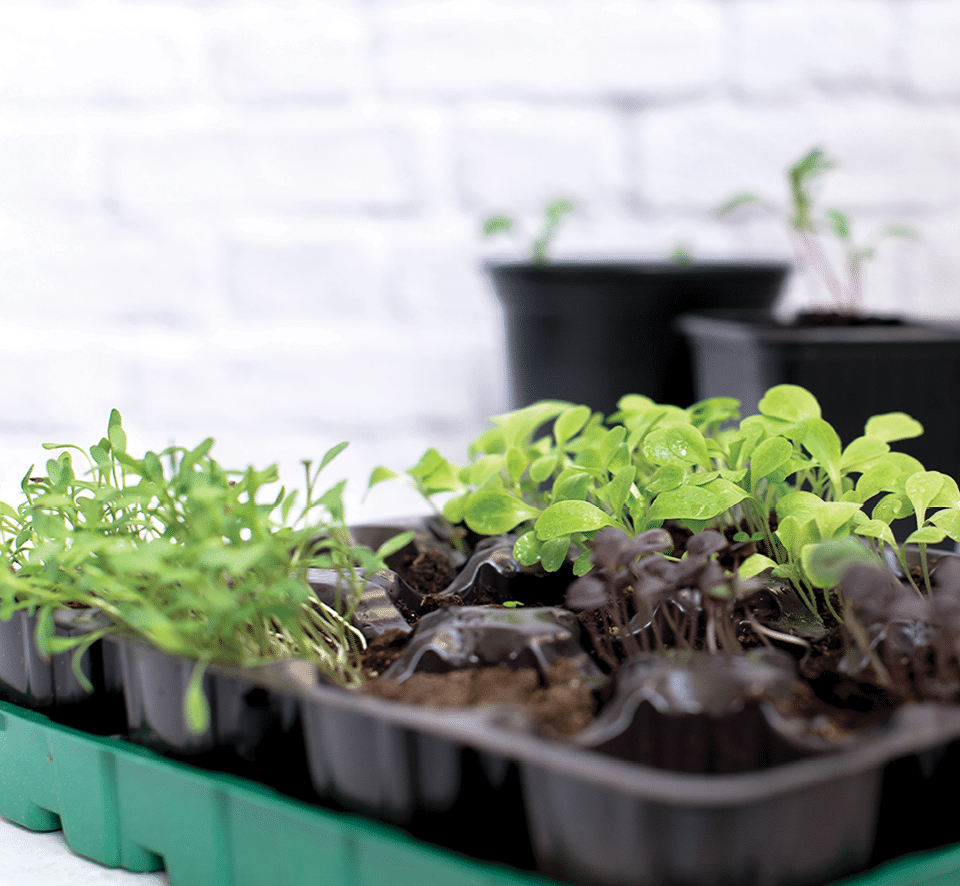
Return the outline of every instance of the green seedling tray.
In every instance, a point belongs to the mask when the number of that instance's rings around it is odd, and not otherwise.
[[[167,870],[172,886],[321,886],[422,886],[436,883],[471,886],[558,886],[554,881],[491,863],[480,863],[414,839],[400,830],[354,815],[330,811],[284,797],[271,789],[234,776],[206,772],[120,740],[95,736],[57,724],[40,714],[0,701],[0,815],[30,830],[43,831],[61,830],[73,852],[104,865],[136,871]],[[916,886],[960,884],[960,845],[896,860],[872,871],[842,881],[842,886]]]

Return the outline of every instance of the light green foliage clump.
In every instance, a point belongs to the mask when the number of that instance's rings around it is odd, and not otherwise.
[[[49,653],[93,642],[109,630],[141,636],[161,649],[198,659],[196,688],[189,702],[200,705],[199,677],[207,663],[256,664],[296,656],[312,659],[325,673],[346,684],[358,683],[362,637],[348,624],[362,588],[357,568],[379,568],[385,555],[408,539],[402,536],[378,553],[353,545],[344,520],[341,482],[322,492],[317,490],[318,474],[347,444],[339,444],[326,453],[316,467],[304,461],[305,493],[283,489],[265,496],[278,479],[277,469],[228,471],[211,456],[212,437],[193,449],[174,447],[137,458],[129,453],[119,413],[112,412],[106,437],[85,451],[73,445],[46,445],[60,454],[46,462],[46,475],[34,476],[32,467],[22,481],[24,500],[18,507],[0,503],[0,533],[8,568],[0,571],[0,618],[9,619],[15,609],[38,613],[37,641],[41,651]],[[64,606],[95,608],[109,618],[109,626],[80,640],[53,636],[53,611]],[[342,577],[343,598],[335,608],[323,604],[313,594],[305,576],[309,567],[334,568]],[[85,470],[78,473],[72,456],[82,454]],[[193,722],[203,722],[205,713],[194,709]]]
[[[812,395],[798,386],[782,385],[767,391],[757,414],[740,420],[738,401],[719,397],[682,409],[632,394],[620,399],[618,411],[606,420],[586,407],[546,401],[492,419],[494,425],[471,443],[467,465],[454,464],[431,448],[405,476],[432,503],[443,497],[442,515],[482,535],[517,534],[513,553],[523,563],[554,571],[570,559],[578,576],[590,570],[589,543],[598,530],[611,525],[633,536],[673,520],[691,529],[735,527],[740,540],[755,540],[767,553],[755,553],[741,565],[741,578],[767,571],[792,582],[814,613],[819,591],[836,585],[838,561],[863,553],[865,546],[824,549],[821,544],[860,536],[875,548],[885,542],[906,562],[889,526],[898,518],[913,517],[917,528],[906,541],[923,545],[960,537],[960,493],[955,482],[944,474],[925,470],[915,458],[891,450],[890,443],[922,434],[921,424],[901,412],[875,416],[867,422],[862,436],[843,446]],[[380,467],[371,475],[371,486],[397,474]]]

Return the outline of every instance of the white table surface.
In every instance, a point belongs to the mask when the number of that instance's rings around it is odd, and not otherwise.
[[[73,854],[67,845],[60,831],[35,833],[0,818],[0,882],[5,886],[113,886],[170,886],[170,881],[165,872],[149,873],[136,873],[105,867],[97,863]]]

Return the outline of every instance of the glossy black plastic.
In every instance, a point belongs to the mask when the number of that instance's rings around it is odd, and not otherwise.
[[[715,262],[686,265],[651,262],[618,262],[559,262],[540,266],[520,263],[489,264],[486,268],[503,306],[513,406],[519,407],[541,399],[559,399],[586,404],[607,414],[614,411],[618,399],[625,393],[640,393],[660,402],[688,406],[694,399],[689,351],[683,338],[674,331],[671,323],[681,313],[722,307],[769,308],[775,303],[789,267],[778,263],[739,264]]]
[[[739,398],[743,415],[753,414],[766,389],[781,383],[797,384],[811,391],[821,404],[823,417],[834,426],[844,444],[863,434],[865,421],[873,415],[897,411],[909,413],[925,427],[925,433],[916,439],[897,441],[896,448],[918,458],[926,468],[960,477],[960,410],[948,408],[943,393],[960,387],[960,324],[910,323],[898,326],[785,327],[774,324],[769,314],[761,311],[710,311],[679,318],[678,327],[690,340],[694,356],[697,400],[720,395]]]

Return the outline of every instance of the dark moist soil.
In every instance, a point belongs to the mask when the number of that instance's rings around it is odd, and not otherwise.
[[[450,671],[446,673],[415,673],[401,683],[384,679],[374,679],[364,684],[362,691],[382,698],[414,704],[442,707],[477,706],[487,704],[520,704],[528,710],[538,725],[547,735],[570,736],[584,729],[595,717],[596,703],[592,693],[583,683],[579,671],[569,660],[562,660],[552,665],[543,683],[534,668],[512,669],[507,665]]]
[[[409,606],[401,600],[395,600],[394,605],[411,627],[416,627],[421,617],[439,609],[452,606],[461,606],[466,605],[459,594],[428,594],[420,599],[415,609]]]
[[[860,730],[881,724],[888,718],[893,701],[874,688],[850,680],[827,681],[832,684],[818,686],[825,694],[833,694],[833,703],[820,697],[816,690],[816,684],[809,684],[798,680],[794,685],[791,695],[785,702],[773,702],[783,716],[802,718],[807,721],[812,732],[822,738],[831,742],[837,742]],[[841,703],[841,695],[846,695],[845,701],[850,707],[838,708],[835,703]]]
[[[902,318],[861,315],[854,313],[831,311],[804,311],[797,314],[789,325],[796,328],[827,327],[874,326],[900,326],[905,325]]]
[[[428,595],[438,594],[451,584],[456,577],[456,573],[446,556],[440,551],[428,549],[416,555],[411,555],[405,558],[401,564],[397,573],[421,594]]]
[[[410,636],[393,628],[368,643],[363,658],[364,692],[383,698],[415,704],[443,707],[475,706],[486,704],[519,704],[526,708],[545,734],[568,737],[584,729],[597,715],[597,698],[582,684],[581,675],[569,660],[555,664],[543,680],[533,668],[512,669],[507,665],[459,670],[446,673],[416,673],[400,684],[381,676],[401,654]],[[854,731],[879,724],[903,699],[868,682],[861,682],[839,672],[840,662],[846,648],[831,614],[818,597],[824,623],[835,628],[813,644],[799,663],[800,676],[788,701],[775,702],[782,715],[803,717],[822,738],[835,741]],[[443,607],[465,605],[461,596],[440,594],[455,578],[455,570],[441,551],[429,550],[407,559],[399,573],[424,595],[415,613],[400,602],[397,606],[412,625],[429,612]],[[744,649],[763,645],[748,623],[740,622],[737,637]],[[667,525],[675,542],[674,551],[683,550],[690,533],[686,529]],[[593,612],[577,614],[582,624],[593,618],[592,631],[603,633],[616,627],[601,623]],[[763,544],[737,544],[733,559],[739,560]],[[585,647],[604,671],[611,670],[585,635]],[[802,647],[776,643],[800,658]],[[552,599],[548,605],[563,605]],[[552,584],[541,580],[533,585]],[[616,643],[619,653],[626,652]]]
[[[372,680],[384,672],[401,654],[409,636],[399,629],[391,628],[373,640],[369,641],[361,657],[362,661],[362,674],[365,681]]]

